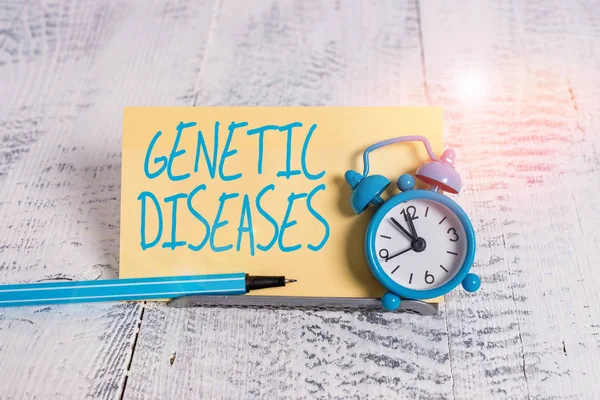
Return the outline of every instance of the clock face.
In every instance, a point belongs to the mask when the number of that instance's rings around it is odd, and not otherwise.
[[[428,290],[437,288],[451,280],[460,270],[466,258],[468,242],[464,228],[457,215],[444,205],[436,201],[427,199],[414,199],[400,203],[387,212],[377,228],[373,252],[383,271],[392,280],[403,287],[414,290]]]

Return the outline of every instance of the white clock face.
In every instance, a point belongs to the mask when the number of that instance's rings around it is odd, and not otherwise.
[[[384,272],[394,281],[404,287],[414,290],[427,290],[436,288],[446,283],[456,275],[464,263],[467,251],[467,239],[464,227],[455,213],[441,203],[432,200],[414,199],[399,204],[390,210],[383,218],[377,229],[374,253]]]

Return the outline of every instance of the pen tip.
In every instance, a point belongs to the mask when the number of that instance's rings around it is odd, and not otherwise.
[[[287,279],[286,278],[285,283],[293,283],[298,281],[295,279]]]

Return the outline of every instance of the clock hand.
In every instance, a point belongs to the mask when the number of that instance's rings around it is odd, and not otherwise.
[[[406,213],[407,217],[408,224],[412,233],[414,239],[418,239],[419,237],[417,234],[414,224],[413,220],[408,213]]]
[[[417,238],[415,237],[413,237],[397,220],[393,217],[390,218],[390,219],[395,226],[396,227],[408,238],[411,242]]]
[[[385,259],[386,262],[394,258],[411,250],[412,250],[412,246],[407,249],[401,251],[393,255],[386,258]]]

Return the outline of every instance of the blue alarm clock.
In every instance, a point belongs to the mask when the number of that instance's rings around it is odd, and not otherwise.
[[[473,292],[480,288],[480,280],[477,275],[469,272],[474,261],[476,242],[473,226],[468,216],[458,204],[448,197],[443,192],[458,194],[461,188],[461,179],[454,167],[455,152],[448,148],[439,158],[435,156],[427,139],[422,136],[404,136],[383,141],[368,147],[363,154],[364,170],[362,175],[352,169],[346,172],[345,177],[352,190],[351,202],[353,210],[359,215],[372,205],[376,210],[368,226],[365,238],[365,253],[368,264],[375,278],[389,291],[382,298],[382,306],[388,310],[395,310],[400,307],[401,299],[425,300],[444,295],[460,284],[466,291]],[[413,176],[408,174],[401,175],[396,182],[401,192],[384,201],[381,196],[391,182],[382,175],[369,175],[369,152],[394,143],[417,141],[424,144],[431,160],[420,166],[415,174],[416,178],[429,185],[429,189],[414,189],[415,183]]]

